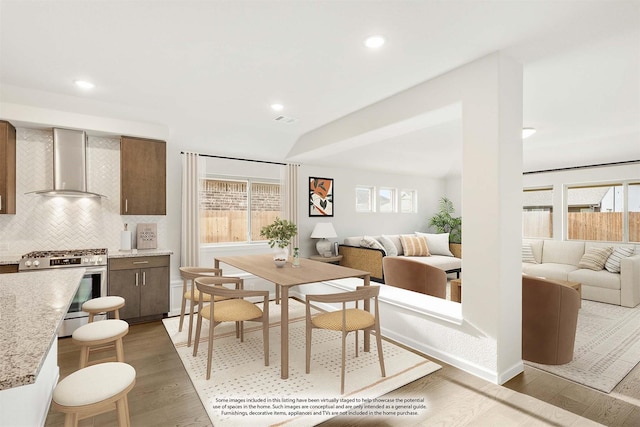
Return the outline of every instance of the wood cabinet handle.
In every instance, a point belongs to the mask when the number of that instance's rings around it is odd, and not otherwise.
[[[142,275],[142,285],[145,286],[146,284],[146,272],[143,272]]]
[[[2,210],[2,195],[0,195],[0,213]]]
[[[135,273],[135,286],[138,287],[139,285],[139,273]]]
[[[125,212],[128,212],[128,199],[125,199]]]
[[[147,264],[150,262],[148,261],[134,261],[133,264]]]

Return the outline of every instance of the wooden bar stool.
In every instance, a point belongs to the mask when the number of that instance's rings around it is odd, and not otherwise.
[[[59,382],[53,392],[53,398],[52,405],[55,410],[65,413],[65,427],[77,427],[79,420],[116,409],[119,427],[130,427],[130,418],[127,395],[135,384],[136,372],[134,368],[126,363],[110,362],[84,368],[74,372]]]
[[[120,319],[119,313],[119,309],[125,305],[125,299],[119,296],[108,296],[106,297],[101,297],[92,299],[85,302],[82,306],[82,311],[89,313],[89,323],[93,322],[95,314],[113,312],[115,319]]]
[[[124,362],[123,340],[121,339],[128,333],[129,327],[127,321],[116,319],[109,319],[102,321],[89,323],[80,327],[73,332],[72,337],[73,342],[81,347],[80,362],[79,367],[81,369],[92,364],[115,360],[119,362]],[[111,349],[115,347],[116,358],[102,359],[89,363],[89,358],[90,352],[99,352]]]

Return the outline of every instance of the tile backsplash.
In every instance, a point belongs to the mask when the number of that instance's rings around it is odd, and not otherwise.
[[[87,190],[107,197],[99,199],[86,198],[47,197],[24,193],[52,188],[53,184],[53,136],[51,130],[17,128],[17,161],[16,215],[0,215],[0,254],[22,254],[34,250],[73,249],[107,247],[111,252],[120,249],[120,231],[124,230],[124,223],[128,224],[128,229],[135,233],[137,223],[157,223],[158,248],[166,247],[166,216],[120,216],[120,139],[116,136],[89,136],[87,147]]]

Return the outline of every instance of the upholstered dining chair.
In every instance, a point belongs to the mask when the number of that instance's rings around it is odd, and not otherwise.
[[[262,322],[263,335],[264,359],[265,366],[269,366],[269,291],[257,291],[243,290],[243,279],[232,277],[219,276],[215,277],[197,277],[194,282],[199,292],[199,303],[200,307],[198,312],[196,332],[193,355],[197,356],[203,318],[209,320],[207,367],[206,379],[210,379],[212,361],[214,328],[222,322],[235,322],[237,328],[239,325],[239,341],[244,342],[244,326],[243,322],[248,321]],[[257,305],[243,299],[249,297],[262,297],[263,307],[262,311]],[[206,295],[214,302],[203,305]],[[222,285],[231,284],[236,285],[236,289],[230,289]]]
[[[185,267],[180,267],[180,272],[183,283],[181,310],[179,326],[179,330],[181,333],[183,326],[184,318],[186,310],[186,302],[189,301],[189,329],[187,347],[191,345],[194,311],[194,306],[198,304],[199,298],[199,294],[197,289],[193,282],[194,279],[201,276],[222,276],[222,270],[216,268],[183,266]],[[205,302],[210,302],[208,294],[203,300]]]
[[[384,364],[380,327],[378,301],[380,286],[358,286],[355,291],[331,294],[317,295],[306,295],[306,373],[310,372],[312,329],[317,328],[342,332],[341,388],[341,394],[344,394],[346,337],[349,332],[355,332],[355,356],[358,357],[358,331],[362,330],[366,332],[375,331],[378,355],[382,377],[386,376]],[[311,316],[311,306],[313,302],[326,303],[341,303],[341,309],[334,311]],[[374,300],[374,313],[358,308],[359,301]],[[349,303],[353,303],[353,308],[348,308]]]

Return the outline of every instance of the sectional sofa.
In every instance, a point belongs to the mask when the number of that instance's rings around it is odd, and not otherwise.
[[[582,283],[582,298],[585,299],[629,307],[634,307],[640,304],[640,245],[577,241],[567,241],[540,239],[523,239],[523,257],[522,270],[524,274],[555,280],[566,280]]]
[[[462,259],[454,256],[450,249],[448,241],[449,237],[448,233],[439,234],[415,233],[416,234],[364,236],[355,236],[344,238],[344,244],[339,245],[339,253],[343,256],[340,265],[371,272],[371,280],[384,283],[383,257],[400,257],[429,265],[440,269],[449,274],[455,274],[458,278],[462,267]],[[429,250],[429,256],[407,256],[400,236],[425,236]]]

